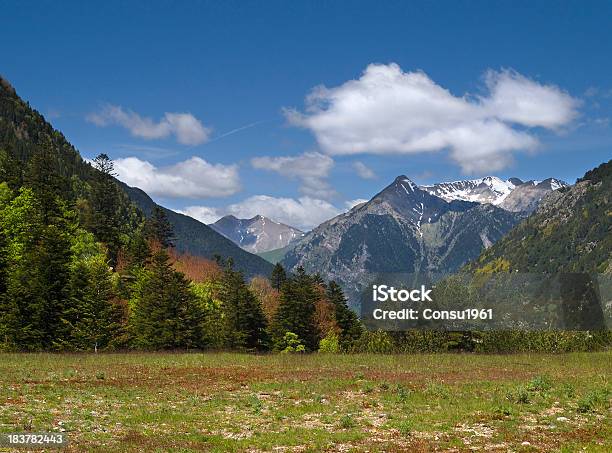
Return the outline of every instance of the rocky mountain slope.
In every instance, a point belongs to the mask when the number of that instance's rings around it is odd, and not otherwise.
[[[234,242],[242,248],[252,253],[260,253],[283,248],[303,236],[303,232],[298,229],[272,220],[264,216],[258,215],[250,219],[239,219],[232,215],[228,215],[209,225],[212,228]]]
[[[567,187],[567,183],[554,178],[549,178],[541,182],[535,181],[530,181],[517,185],[503,200],[499,205],[501,208],[514,212],[531,212],[536,209],[538,205],[545,196],[551,192],[562,188]]]
[[[575,185],[557,190],[547,195],[537,209],[523,222],[511,231],[506,237],[484,252],[477,261],[469,266],[470,269],[483,269],[487,266],[522,272],[583,272],[612,273],[612,160],[586,173]]]
[[[534,210],[541,199],[549,192],[567,186],[567,183],[557,179],[551,178],[541,181],[530,181],[524,182],[518,178],[512,178],[504,180],[494,176],[488,176],[483,178],[434,184],[421,186],[422,189],[447,201],[458,200],[492,204],[513,212],[530,212]]]
[[[302,265],[308,272],[318,272],[328,279],[334,279],[341,283],[351,296],[367,284],[371,276],[382,273],[416,273],[441,274],[453,272],[470,260],[478,256],[483,248],[490,247],[523,218],[521,214],[509,212],[493,205],[459,200],[447,201],[422,189],[404,176],[400,177],[369,201],[320,225],[300,239],[284,258],[283,263],[290,270]]]

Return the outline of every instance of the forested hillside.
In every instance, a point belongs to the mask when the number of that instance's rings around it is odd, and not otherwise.
[[[612,161],[608,161],[585,174],[575,185],[558,190],[549,194],[535,212],[508,233],[504,238],[482,253],[478,259],[467,268],[471,270],[491,271],[495,270],[544,273],[567,272],[585,272],[612,273]]]
[[[176,247],[178,251],[211,259],[218,256],[232,259],[236,269],[241,271],[249,278],[259,275],[269,275],[272,269],[272,264],[254,254],[245,251],[230,240],[210,227],[190,217],[160,206],[173,227]],[[158,206],[144,191],[137,188],[128,186],[120,182],[119,184],[132,202],[147,216]]]
[[[64,178],[63,197],[72,202],[78,200],[82,208],[92,208],[86,202],[91,201],[92,184],[99,172],[82,159],[79,153],[66,139],[61,132],[54,129],[41,115],[18,96],[10,83],[0,76],[0,172],[12,172],[12,188],[20,187],[23,182],[22,167],[29,162],[40,152],[44,152],[47,164],[53,167],[54,176]],[[268,262],[243,250],[206,225],[193,219],[162,207],[175,231],[178,250],[211,259],[217,255],[232,259],[235,267],[249,277],[260,274],[267,276],[273,267]],[[116,195],[120,214],[116,220],[122,234],[130,234],[145,215],[150,214],[156,205],[150,197],[138,189],[129,187],[117,181],[121,189]]]
[[[326,283],[299,270],[295,276],[285,274],[280,266],[271,273],[272,265],[242,250],[225,238],[199,222],[156,205],[144,192],[122,185],[115,179],[113,161],[105,154],[98,155],[91,165],[83,161],[76,150],[35,111],[19,98],[7,82],[1,79],[0,90],[0,350],[72,350],[83,351],[105,349],[217,349],[303,351],[316,350],[324,337],[333,349],[346,348],[361,335],[361,326],[355,314],[349,310],[340,288],[333,282]],[[248,281],[244,277],[261,271],[268,274]],[[215,261],[194,255],[215,256]]]

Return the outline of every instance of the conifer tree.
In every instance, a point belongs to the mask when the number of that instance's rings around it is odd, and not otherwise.
[[[56,219],[62,215],[62,210],[65,206],[65,202],[70,199],[68,187],[68,182],[60,175],[59,164],[57,160],[57,156],[53,153],[49,143],[38,148],[29,162],[26,168],[24,179],[24,185],[32,189],[34,195],[38,201],[39,209],[43,216],[42,220],[44,224],[51,224]]]
[[[106,348],[120,340],[124,315],[124,310],[115,299],[112,280],[112,273],[107,260],[106,252],[100,244],[96,244],[92,234],[81,231],[77,234],[72,250],[71,276],[70,283],[70,297],[62,315],[64,335],[58,342],[58,347],[72,350],[95,351]]]
[[[3,227],[2,217],[0,217],[0,346],[7,343],[8,338],[6,329],[7,329],[5,314],[7,307],[7,284],[9,259],[8,240],[6,233]],[[0,216],[9,200],[12,194],[5,181],[0,184]]]
[[[287,278],[286,271],[280,263],[276,263],[273,268],[271,275],[271,282],[273,289],[280,290],[283,284],[286,282]]]
[[[161,248],[152,254],[150,266],[141,273],[134,296],[132,313],[130,324],[133,342],[136,347],[147,349],[157,349],[198,348],[202,347],[202,324],[204,315],[189,287],[189,283],[181,273],[172,269],[167,252]]]
[[[269,342],[266,318],[260,303],[247,286],[241,273],[232,269],[231,265],[227,264],[223,273],[219,294],[219,298],[223,303],[223,311],[229,334],[228,347],[251,350],[264,350],[269,348]]]
[[[145,227],[145,235],[147,239],[155,242],[166,248],[174,246],[174,233],[172,224],[169,221],[166,214],[162,208],[156,205],[153,209],[151,216],[146,220]]]
[[[19,349],[36,350],[51,348],[58,334],[62,308],[67,296],[69,277],[70,243],[69,239],[72,229],[68,212],[62,212],[59,205],[43,207],[31,188],[22,188],[19,195],[3,208],[0,214],[0,223],[7,240],[7,258],[9,265],[6,274],[6,291],[0,316],[2,323],[6,342]]]
[[[21,184],[22,173],[18,163],[6,150],[0,148],[0,182],[5,182],[9,188],[14,189],[12,190],[18,189]]]
[[[341,348],[345,350],[349,349],[350,345],[360,337],[363,331],[363,328],[355,312],[348,307],[347,301],[341,288],[335,281],[330,281],[327,287],[327,298],[335,307],[335,319],[338,326],[341,330],[339,337]]]
[[[294,277],[286,281],[281,288],[281,299],[279,307],[276,313],[272,328],[275,344],[277,345],[281,344],[286,333],[291,332],[295,333],[304,344],[308,350],[312,351],[318,349],[319,335],[315,322],[315,305],[319,296],[312,278],[306,274],[303,268],[299,267]]]
[[[116,264],[121,242],[120,238],[121,228],[120,207],[121,203],[119,189],[114,179],[115,174],[112,160],[105,154],[99,154],[94,160],[94,167],[98,170],[91,184],[92,188],[91,198],[92,218],[92,223],[89,227],[99,241],[105,244],[108,250],[110,261],[113,268]]]

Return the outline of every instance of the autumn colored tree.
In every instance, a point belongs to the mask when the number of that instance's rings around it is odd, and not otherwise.
[[[258,300],[269,324],[272,322],[275,314],[278,309],[280,302],[280,295],[279,291],[272,287],[269,280],[261,276],[257,276],[252,279],[248,287]]]

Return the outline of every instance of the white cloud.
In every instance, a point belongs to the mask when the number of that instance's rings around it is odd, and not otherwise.
[[[569,123],[576,118],[579,102],[557,87],[552,85],[543,85],[512,71],[488,71],[485,77],[486,83],[490,93],[488,97],[481,98],[482,106],[492,116],[504,121],[531,127],[542,127],[554,130]]]
[[[370,201],[366,199],[357,198],[359,199],[349,200],[345,202],[345,206],[347,210],[351,210],[353,208],[358,205]]]
[[[168,197],[176,197],[199,198],[228,196],[234,194],[240,190],[240,182],[237,165],[212,164],[196,156],[167,167],[157,167],[147,161],[132,157],[116,159],[113,164],[119,179],[129,185],[137,187],[152,195]]]
[[[484,96],[456,96],[433,81],[424,72],[403,72],[397,64],[373,64],[368,66],[359,79],[349,81],[335,88],[317,87],[306,97],[306,109],[304,113],[288,108],[284,113],[291,124],[311,130],[323,151],[331,155],[405,153],[433,152],[448,149],[451,157],[468,173],[500,170],[512,162],[512,151],[534,150],[539,142],[526,128],[537,127],[556,129],[568,124],[576,117],[579,102],[555,86],[540,84],[513,71],[487,72],[485,79],[488,94]]]
[[[307,152],[298,156],[270,157],[266,156],[253,158],[250,163],[254,168],[277,172],[280,175],[291,178],[299,179],[301,183],[300,191],[305,195],[310,197],[327,199],[333,197],[336,193],[326,180],[334,164],[333,158],[317,152]]]
[[[201,222],[206,224],[210,224],[215,222],[225,215],[222,209],[212,207],[202,206],[190,206],[182,210],[175,210],[178,212],[184,214],[193,218]]]
[[[166,138],[174,135],[179,143],[186,145],[197,145],[208,141],[212,129],[206,127],[190,113],[173,113],[167,112],[161,120],[156,122],[150,118],[141,116],[137,113],[130,110],[124,110],[121,106],[105,105],[100,112],[89,114],[86,119],[90,122],[101,127],[112,125],[120,125],[129,131],[132,136],[149,140]]]
[[[373,170],[372,170],[368,167],[362,162],[358,161],[357,161],[353,163],[353,167],[355,170],[358,176],[364,179],[375,179],[376,175]]]
[[[205,223],[212,223],[225,215],[231,214],[239,218],[250,218],[260,214],[280,222],[305,230],[312,228],[342,212],[330,203],[326,201],[305,196],[297,199],[267,196],[268,195],[254,195],[238,203],[232,204],[224,208],[212,208],[204,206],[190,206],[178,212],[184,213]]]

